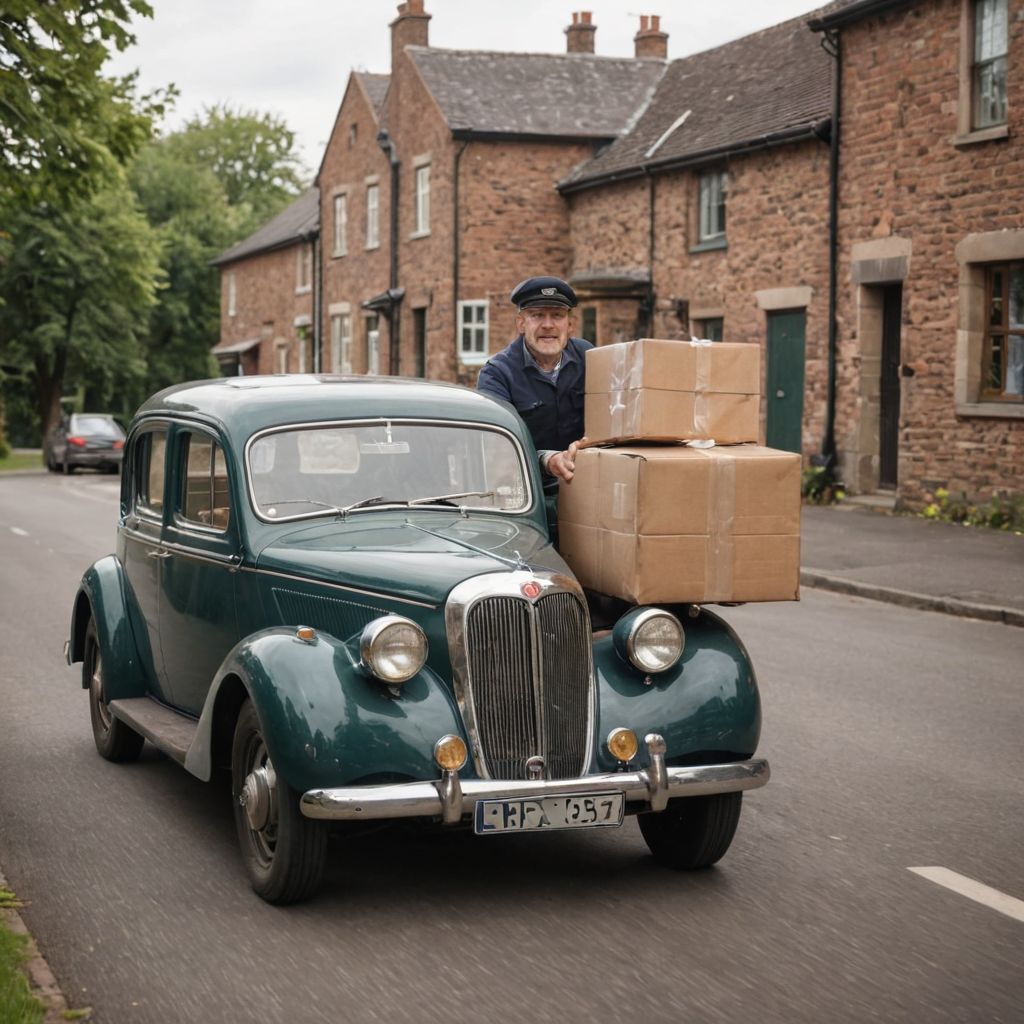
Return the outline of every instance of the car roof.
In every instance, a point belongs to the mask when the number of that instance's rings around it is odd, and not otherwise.
[[[236,442],[242,442],[260,430],[288,423],[321,422],[342,419],[442,419],[485,423],[514,431],[522,438],[520,421],[510,407],[472,389],[447,383],[395,377],[285,374],[281,375],[228,377],[175,385],[154,395],[139,408],[135,420],[172,416],[198,419],[220,427]]]

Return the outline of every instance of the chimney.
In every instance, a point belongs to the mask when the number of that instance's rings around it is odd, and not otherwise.
[[[635,48],[635,54],[636,58],[647,57],[667,59],[667,49],[668,35],[660,30],[660,16],[656,15],[647,16],[640,15],[640,29],[634,38]]]
[[[592,13],[587,11],[572,13],[572,24],[564,30],[567,37],[567,53],[594,53],[594,38],[596,31],[596,26],[591,23]]]
[[[423,0],[406,0],[398,5],[398,15],[391,25],[392,52],[391,69],[392,73],[396,71],[398,59],[405,47],[411,45],[428,46],[428,23],[431,16],[424,11]]]

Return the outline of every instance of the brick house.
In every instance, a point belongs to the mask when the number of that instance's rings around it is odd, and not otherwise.
[[[317,189],[311,188],[251,236],[219,255],[212,263],[220,271],[221,293],[221,333],[219,343],[212,350],[224,375],[313,371],[315,367],[314,326],[317,306],[316,267],[318,258],[319,204]]]
[[[1024,494],[1024,59],[1024,0],[858,0],[840,5],[812,23],[825,36],[841,68],[841,133],[838,144],[836,404],[835,442],[844,479],[857,492],[895,486],[901,503],[917,508],[940,486],[983,502],[996,490]]]
[[[1024,252],[1020,247],[1022,155],[1013,125],[1024,104],[1014,58],[1024,37],[1024,0],[839,0],[816,12],[697,55],[670,62],[657,17],[642,17],[633,60],[594,56],[595,27],[587,13],[573,14],[564,55],[432,50],[422,0],[408,0],[393,22],[390,75],[351,74],[317,178],[323,255],[315,278],[314,351],[323,370],[394,373],[472,382],[480,365],[512,336],[508,290],[528,273],[550,272],[570,279],[582,298],[576,333],[602,344],[643,335],[684,338],[693,334],[760,345],[764,378],[763,435],[769,444],[832,460],[853,492],[893,488],[902,503],[918,506],[938,484],[981,496],[998,487],[1020,493],[1022,330],[1013,320]],[[990,109],[980,127],[970,114],[980,75]],[[257,336],[228,326],[219,349]]]

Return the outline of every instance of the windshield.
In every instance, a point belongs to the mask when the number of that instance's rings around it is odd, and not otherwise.
[[[259,435],[249,443],[247,458],[251,494],[258,514],[266,520],[278,521],[378,507],[469,507],[506,512],[524,511],[530,504],[530,489],[521,448],[512,436],[497,430],[466,425],[416,421],[376,421],[372,423],[321,424],[288,428]]]

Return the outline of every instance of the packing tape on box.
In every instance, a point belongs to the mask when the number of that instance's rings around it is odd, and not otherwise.
[[[695,350],[694,418],[695,433],[710,436],[710,399],[708,394],[710,386],[711,368],[711,347],[714,343],[709,340],[692,338],[690,344]]]
[[[643,378],[643,352],[641,346],[623,344],[612,347],[613,351],[612,362],[610,373],[610,390],[614,392],[639,385]]]
[[[725,454],[721,448],[709,449],[693,449],[704,453],[711,461],[708,488],[708,542],[705,555],[705,601],[727,601],[732,599],[734,583],[735,545],[734,534],[734,524],[736,507],[736,460],[733,456]]]

